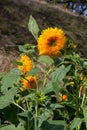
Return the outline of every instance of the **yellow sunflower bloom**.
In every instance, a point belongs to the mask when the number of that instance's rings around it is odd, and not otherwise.
[[[31,89],[35,89],[36,87],[36,77],[32,76],[27,76],[24,80],[24,77],[21,81],[21,84],[24,86],[19,90]]]
[[[51,57],[58,56],[60,54],[60,50],[64,48],[66,44],[66,38],[64,33],[62,29],[56,28],[51,28],[50,26],[50,28],[43,30],[41,35],[39,36],[38,41],[38,46],[37,44],[38,50],[40,55],[47,55]]]
[[[32,69],[33,65],[31,60],[30,59],[27,55],[22,55],[20,59],[17,61],[23,64],[19,65],[18,66],[18,67],[22,72],[24,74],[28,72]]]

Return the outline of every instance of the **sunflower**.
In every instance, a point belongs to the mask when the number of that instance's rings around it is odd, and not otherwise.
[[[33,65],[31,60],[30,59],[27,55],[22,55],[20,59],[17,61],[21,63],[22,64],[18,65],[18,67],[22,72],[24,74],[28,72],[32,69]]]
[[[62,29],[56,28],[51,28],[50,26],[50,28],[43,30],[41,34],[38,39],[38,46],[37,44],[38,50],[40,55],[47,55],[51,57],[58,56],[60,53],[61,49],[63,49],[65,47],[66,43],[66,38],[64,33]]]
[[[21,90],[30,89],[35,89],[36,87],[36,77],[34,76],[28,76],[24,78],[22,78],[21,83],[23,86],[21,89]]]

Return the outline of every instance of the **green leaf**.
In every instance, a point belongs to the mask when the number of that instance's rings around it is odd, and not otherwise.
[[[31,16],[33,15],[31,15],[29,20],[28,27],[29,30],[37,41],[38,37],[39,31],[40,31],[35,19]]]
[[[69,70],[70,70],[71,66],[70,64],[68,67],[66,67],[63,65],[61,66],[54,71],[56,72],[53,72],[53,78],[52,78],[54,82],[58,82],[57,81],[61,82],[64,78]]]
[[[44,55],[43,55],[39,57],[38,61],[42,63],[44,63],[48,65],[52,65],[54,63],[53,59],[48,56]]]
[[[54,82],[53,80],[52,84],[53,86],[53,90],[58,96],[58,94],[61,89],[61,82],[57,81],[59,82]]]
[[[24,48],[26,47],[22,45],[19,45],[19,50],[25,54],[30,54],[35,52],[34,48],[32,47],[28,49]]]
[[[63,65],[61,66],[54,71],[52,75],[52,83],[54,90],[55,93],[58,94],[61,88],[61,84],[68,71],[70,70],[71,66],[70,64],[68,67],[66,67]]]
[[[30,75],[35,76],[40,72],[40,69],[38,68],[33,68],[33,69],[29,71],[26,75],[26,76]]]
[[[2,109],[6,107],[11,104],[14,98],[14,97],[16,94],[18,90],[18,88],[17,87],[13,87],[15,88],[10,88],[12,89],[8,90],[6,94],[2,96],[0,96],[0,109]]]
[[[85,121],[86,127],[87,129],[87,107],[83,107],[82,110],[83,108],[83,113]]]
[[[54,110],[58,108],[63,108],[63,106],[57,103],[52,103],[54,104],[51,103],[50,107],[53,111]]]
[[[24,126],[26,130],[31,130],[32,127],[34,122],[33,121],[33,116],[31,112],[29,111],[24,111],[26,112],[19,113],[18,116],[19,122],[22,123],[20,124]]]
[[[25,50],[23,45],[19,45],[19,47],[18,45],[19,51],[24,52]]]
[[[44,121],[51,117],[52,113],[52,111],[47,109],[44,109],[42,113],[42,115],[41,113],[39,117],[38,118],[38,127],[40,127],[42,125],[43,121]]]
[[[17,126],[17,130],[26,130],[22,124],[21,123]],[[28,130],[29,130],[29,129],[28,128]]]
[[[13,87],[13,85],[18,84],[20,79],[20,70],[16,69],[13,69],[5,75],[2,79],[1,84],[2,84],[1,86],[1,90],[4,94],[8,89],[9,88]]]
[[[33,99],[34,101],[35,97],[35,93],[31,93],[26,96],[22,97],[24,99]]]
[[[46,86],[41,89],[41,91],[45,94],[47,94],[55,90],[53,90],[52,82],[49,82]]]
[[[12,125],[8,125],[1,127],[0,126],[0,130],[17,130],[17,129],[14,125],[10,124]]]
[[[79,118],[73,118],[75,119],[71,122],[70,129],[72,130],[76,128],[80,127],[81,123],[82,123],[83,119]]]
[[[49,124],[62,125],[66,126],[66,125],[65,121],[61,120],[56,121],[58,120],[48,120]]]
[[[85,67],[87,67],[87,61],[85,61],[83,65]]]
[[[16,128],[13,124],[0,127],[0,130],[26,130],[22,124],[20,123]],[[29,128],[28,130],[30,130]]]
[[[16,126],[17,126],[19,122],[18,119],[17,115],[18,111],[18,108],[17,107],[13,107],[13,105],[8,105],[10,106],[5,107],[7,108],[1,109],[1,111],[3,114],[4,116],[5,114],[5,120],[6,120],[11,123],[15,125]],[[14,117],[14,118],[13,119],[13,117]]]
[[[14,61],[14,64],[22,66],[23,64],[23,63],[18,61]]]
[[[40,130],[66,130],[66,126],[65,121],[59,121],[61,120],[57,121],[53,120],[52,121],[50,120],[48,121],[44,121],[42,125]]]

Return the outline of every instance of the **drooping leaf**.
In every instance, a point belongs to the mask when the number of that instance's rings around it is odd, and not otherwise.
[[[2,96],[0,96],[0,109],[2,109],[6,107],[11,104],[14,98],[14,97],[16,94],[18,90],[18,88],[17,87],[13,87],[15,88],[10,88],[12,89],[8,90],[6,94]]]
[[[34,16],[33,18],[31,14],[28,24],[28,28],[29,30],[37,41],[38,37],[38,35],[40,30],[39,29],[38,25],[35,19],[34,20]]]
[[[44,63],[48,65],[50,65],[54,63],[53,59],[48,56],[44,55],[42,57],[41,55],[38,59],[39,62]]]
[[[2,86],[1,84],[1,90],[4,94],[8,89],[9,88],[13,87],[14,84],[18,84],[18,83],[20,79],[20,70],[16,69],[12,69],[11,71],[6,74],[3,78],[1,82]]]
[[[80,127],[81,124],[83,120],[80,118],[74,118],[72,122],[71,121],[70,129],[72,130],[76,128]]]

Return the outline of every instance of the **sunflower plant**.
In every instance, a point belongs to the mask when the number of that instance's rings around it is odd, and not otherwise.
[[[87,97],[86,93],[87,83],[87,59],[80,56],[75,50],[76,46],[77,46],[75,42],[68,38],[62,29],[57,27],[50,27],[41,31],[39,28],[37,23],[34,17],[30,16],[28,27],[30,31],[34,37],[37,43],[36,45],[29,44],[29,43],[19,46],[20,56],[14,62],[17,66],[6,73],[0,74],[0,130],[49,130],[47,129],[54,130],[87,130]]]

